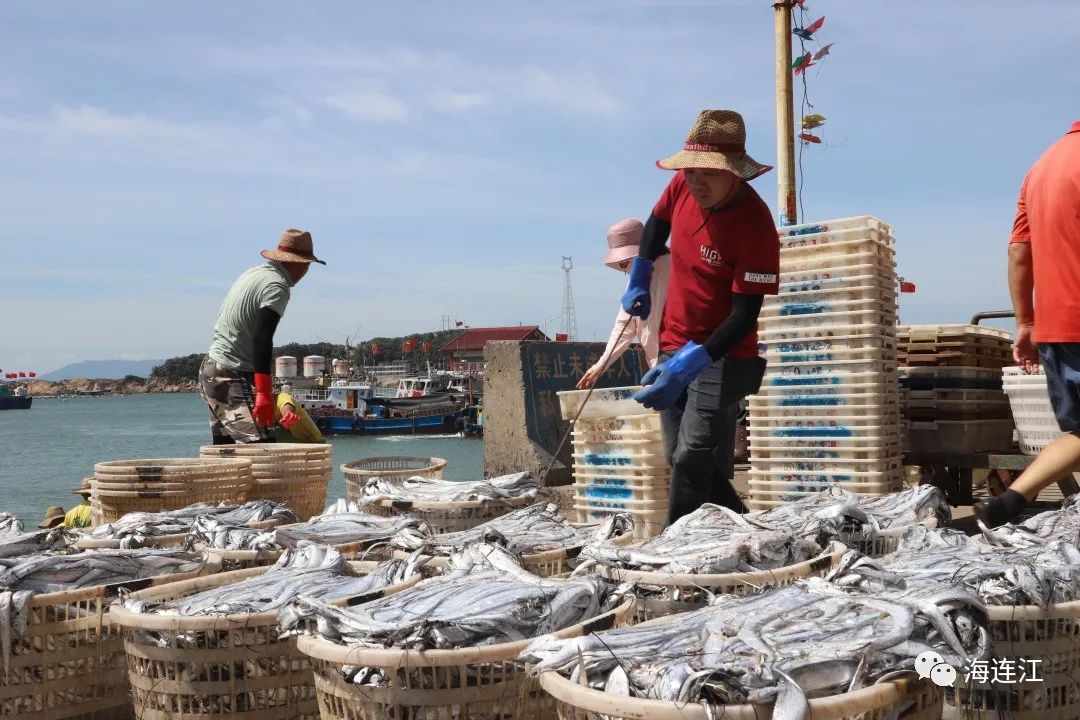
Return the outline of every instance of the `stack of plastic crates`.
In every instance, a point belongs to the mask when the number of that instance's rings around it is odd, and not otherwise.
[[[781,258],[780,293],[766,299],[759,321],[759,339],[769,363],[759,395],[750,398],[750,507],[764,509],[837,485],[858,494],[875,495],[896,491],[901,488],[900,425],[896,356],[896,279],[892,227],[875,218],[865,216],[780,228]]]
[[[574,504],[578,523],[602,522],[614,513],[631,513],[635,521],[634,535],[638,538],[652,537],[663,529],[667,513],[671,470],[665,453],[659,413],[646,408],[631,398],[640,387],[593,389],[591,396],[585,391],[558,392],[563,419],[577,419],[571,435],[574,479]]]
[[[918,325],[898,327],[898,353],[906,448],[913,452],[959,454],[1010,449],[1012,442],[1012,424],[1008,399],[1002,389],[1002,367],[1008,363],[1011,355],[1011,337],[1007,331],[973,325]]]

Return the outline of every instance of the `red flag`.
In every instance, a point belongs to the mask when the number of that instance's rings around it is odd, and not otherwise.
[[[380,354],[381,350],[379,343],[375,342],[371,342],[371,351],[374,356]]]
[[[914,283],[906,281],[900,281],[900,293],[916,293],[916,286]]]
[[[555,338],[556,342],[568,342],[568,334],[564,333],[557,333]]]
[[[25,378],[26,376],[25,372],[19,372],[18,375],[19,378]]]
[[[422,350],[425,354],[429,352],[434,348],[431,342],[426,341],[422,343]]]
[[[414,351],[417,345],[417,341],[414,339],[406,339],[403,344],[403,350],[406,352],[410,352]]]
[[[808,34],[812,34],[819,30],[823,26],[825,18],[824,15],[810,25],[804,29]]]
[[[455,322],[456,327],[461,327],[464,325],[463,321],[458,320],[458,321]]]
[[[29,378],[35,378],[36,376],[36,372],[29,372],[28,375]]]
[[[799,134],[799,138],[806,142],[818,144],[821,143],[821,139],[810,133],[804,132]]]
[[[797,76],[803,73],[808,69],[813,66],[815,66],[815,63],[808,61],[796,68],[793,75]]]

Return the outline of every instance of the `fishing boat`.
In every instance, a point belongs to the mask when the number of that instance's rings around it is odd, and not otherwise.
[[[410,395],[416,389],[407,384],[411,378],[401,380],[397,397],[379,397],[371,384],[338,380],[328,387],[290,387],[289,391],[324,434],[409,434],[455,432],[458,418],[464,414],[467,404],[465,398],[458,394],[424,387],[428,394]]]
[[[32,404],[32,398],[25,387],[21,386],[16,387],[13,392],[6,384],[0,384],[0,410],[30,409]]]

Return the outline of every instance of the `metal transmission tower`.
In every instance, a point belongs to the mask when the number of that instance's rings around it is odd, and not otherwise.
[[[562,314],[562,321],[563,331],[567,336],[567,341],[577,340],[576,312],[574,303],[572,285],[570,272],[573,268],[572,257],[562,256],[562,268],[565,274],[564,292]]]

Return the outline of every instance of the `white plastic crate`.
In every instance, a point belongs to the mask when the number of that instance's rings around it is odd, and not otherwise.
[[[763,457],[759,455],[751,457],[751,467],[758,471],[805,473],[825,472],[846,473],[867,473],[886,472],[898,469],[901,465],[901,459],[897,455],[858,459],[844,458],[825,458],[801,456],[781,457]]]
[[[990,368],[958,367],[899,367],[898,372],[900,384],[912,390],[923,389],[967,389],[1002,390],[1002,370]]]
[[[859,448],[833,448],[777,446],[750,444],[751,463],[764,463],[783,460],[818,460],[842,463],[858,461],[875,460],[900,457],[899,438],[892,438],[889,446],[878,445]]]
[[[1003,371],[1003,390],[1009,401],[1021,449],[1024,454],[1037,455],[1047,446],[1063,434],[1057,421],[1049,395],[1046,376],[1041,370],[1035,374],[1024,374],[1019,367],[1006,367]]]
[[[783,437],[768,433],[749,432],[748,441],[752,453],[757,448],[766,448],[780,450],[789,449],[793,451],[806,449],[869,450],[889,450],[900,447],[900,426],[884,428],[879,432],[847,436],[819,437],[808,436],[802,437]]]
[[[585,390],[561,391],[557,393],[563,419],[572,420],[580,412],[579,419],[602,418],[615,418],[627,416],[655,414],[655,411],[648,409],[633,399],[633,395],[642,389],[640,385],[614,388],[596,388],[591,391]]]
[[[792,225],[779,226],[777,230],[780,237],[797,237],[845,230],[871,228],[891,235],[894,230],[892,226],[877,217],[867,215],[865,216],[856,216]]]
[[[869,238],[855,238],[826,244],[781,248],[780,253],[781,270],[793,266],[805,270],[804,262],[826,262],[828,266],[839,267],[850,264],[861,264],[865,255],[876,255],[887,261],[895,261],[895,249],[889,244],[879,239]]]
[[[912,421],[907,424],[907,446],[910,451],[918,452],[960,454],[993,451],[1007,451],[1012,444],[1013,420],[979,420],[977,421],[944,421],[924,422]]]
[[[855,382],[847,382],[840,384],[828,384],[800,385],[796,383],[783,382],[775,384],[764,382],[770,378],[765,378],[757,396],[761,396],[818,395],[869,394],[893,394],[898,392],[900,387],[894,378],[887,377],[881,378],[876,374],[872,373],[860,378]]]
[[[831,229],[827,231],[794,235],[781,236],[780,241],[781,251],[795,248],[819,247],[861,240],[874,240],[891,246],[895,242],[890,231],[881,227],[863,226],[843,229]]]
[[[759,319],[771,327],[775,327],[775,321],[798,322],[807,317],[838,313],[851,314],[863,312],[890,312],[895,314],[896,306],[894,301],[871,298],[852,300],[818,301],[811,300],[803,302],[798,295],[778,299],[775,304],[763,305]]]
[[[780,492],[819,492],[835,485],[856,491],[884,493],[894,491],[902,481],[902,474],[897,470],[878,472],[826,471],[804,472],[766,471],[750,468],[748,485],[752,496],[757,494],[757,490]]]
[[[897,367],[895,358],[882,358],[866,359],[859,358],[855,359],[820,360],[816,361],[794,361],[783,363],[776,363],[768,368],[770,376],[787,378],[796,377],[809,377],[874,373],[889,374],[894,377]]]
[[[883,283],[873,284],[854,285],[847,287],[836,287],[796,292],[792,292],[766,297],[762,310],[772,311],[777,308],[795,305],[830,308],[835,303],[853,303],[859,301],[895,302],[897,295],[896,287]]]
[[[819,418],[841,419],[853,417],[892,421],[898,420],[901,408],[899,403],[894,403],[890,405],[871,405],[830,407],[826,406],[786,406],[774,407],[757,405],[751,407],[757,426],[763,426],[760,421],[760,417],[768,417],[777,420],[797,419],[805,417],[810,413]]]
[[[647,415],[637,415],[617,417],[583,419],[574,424],[571,437],[576,441],[594,441],[618,440],[624,438],[640,439],[651,436],[658,436],[662,431],[661,417],[659,413],[651,413]]]
[[[759,319],[758,341],[766,342],[826,338],[856,334],[866,334],[895,335],[896,307],[879,308],[847,312],[834,312],[795,316],[779,316]]]
[[[923,324],[921,325],[900,325],[897,329],[898,335],[911,342],[932,342],[937,341],[941,338],[952,338],[965,335],[980,335],[999,340],[1012,342],[1012,335],[1009,331],[982,325],[960,324]]]
[[[958,389],[944,388],[922,389],[906,389],[902,390],[910,402],[922,402],[926,401],[941,402],[961,402],[982,403],[1009,402],[1003,390],[981,389]]]
[[[615,472],[607,472],[596,470],[575,468],[574,476],[576,484],[583,486],[609,487],[626,488],[643,492],[643,497],[648,494],[644,491],[650,491],[652,496],[658,497],[660,489],[665,493],[670,484],[670,469],[656,474],[636,477],[626,477]]]
[[[877,371],[863,372],[821,373],[818,374],[770,373],[763,379],[762,386],[766,388],[783,388],[789,393],[804,394],[803,389],[814,388],[834,388],[841,392],[853,391],[853,387],[869,385],[878,385],[892,387],[896,381],[895,372]]]
[[[750,416],[749,427],[753,429],[768,432],[780,428],[818,428],[834,430],[864,430],[869,427],[888,427],[898,423],[900,416],[898,406],[887,412],[883,411],[869,415],[849,415],[831,416],[802,414],[782,417],[771,413],[754,413]]]
[[[575,466],[586,467],[625,467],[630,468],[659,466],[664,468],[667,464],[666,456],[662,443],[650,443],[639,447],[625,446],[618,446],[574,448],[573,456]]]
[[[779,294],[784,294],[823,290],[833,288],[859,287],[865,285],[896,285],[896,275],[882,262],[849,265],[839,270],[829,269],[808,270],[794,269],[781,273],[780,277]]]
[[[752,411],[766,412],[791,408],[798,409],[803,412],[817,408],[830,410],[871,406],[895,406],[900,404],[898,393],[846,393],[831,395],[792,394],[788,395],[757,395],[748,397],[748,404]]]
[[[888,362],[894,365],[897,361],[896,349],[882,348],[864,348],[850,349],[838,348],[825,351],[811,351],[766,353],[766,358],[770,363],[771,368],[796,363],[833,363],[857,361],[871,361]]]
[[[864,333],[841,336],[835,336],[798,340],[781,340],[770,342],[759,342],[759,348],[764,347],[767,356],[792,353],[869,350],[896,350],[896,337],[886,334],[878,334]]]
[[[781,257],[780,270],[780,283],[790,278],[797,281],[799,274],[821,274],[838,275],[851,274],[855,269],[867,266],[875,266],[878,272],[895,278],[896,274],[895,252],[879,247],[875,249],[861,251],[832,253],[824,252],[814,254],[809,257]]]
[[[900,422],[890,425],[872,425],[860,426],[856,425],[836,426],[749,427],[750,435],[756,438],[767,438],[771,440],[782,439],[794,439],[823,441],[849,439],[865,439],[885,437],[899,433]]]

